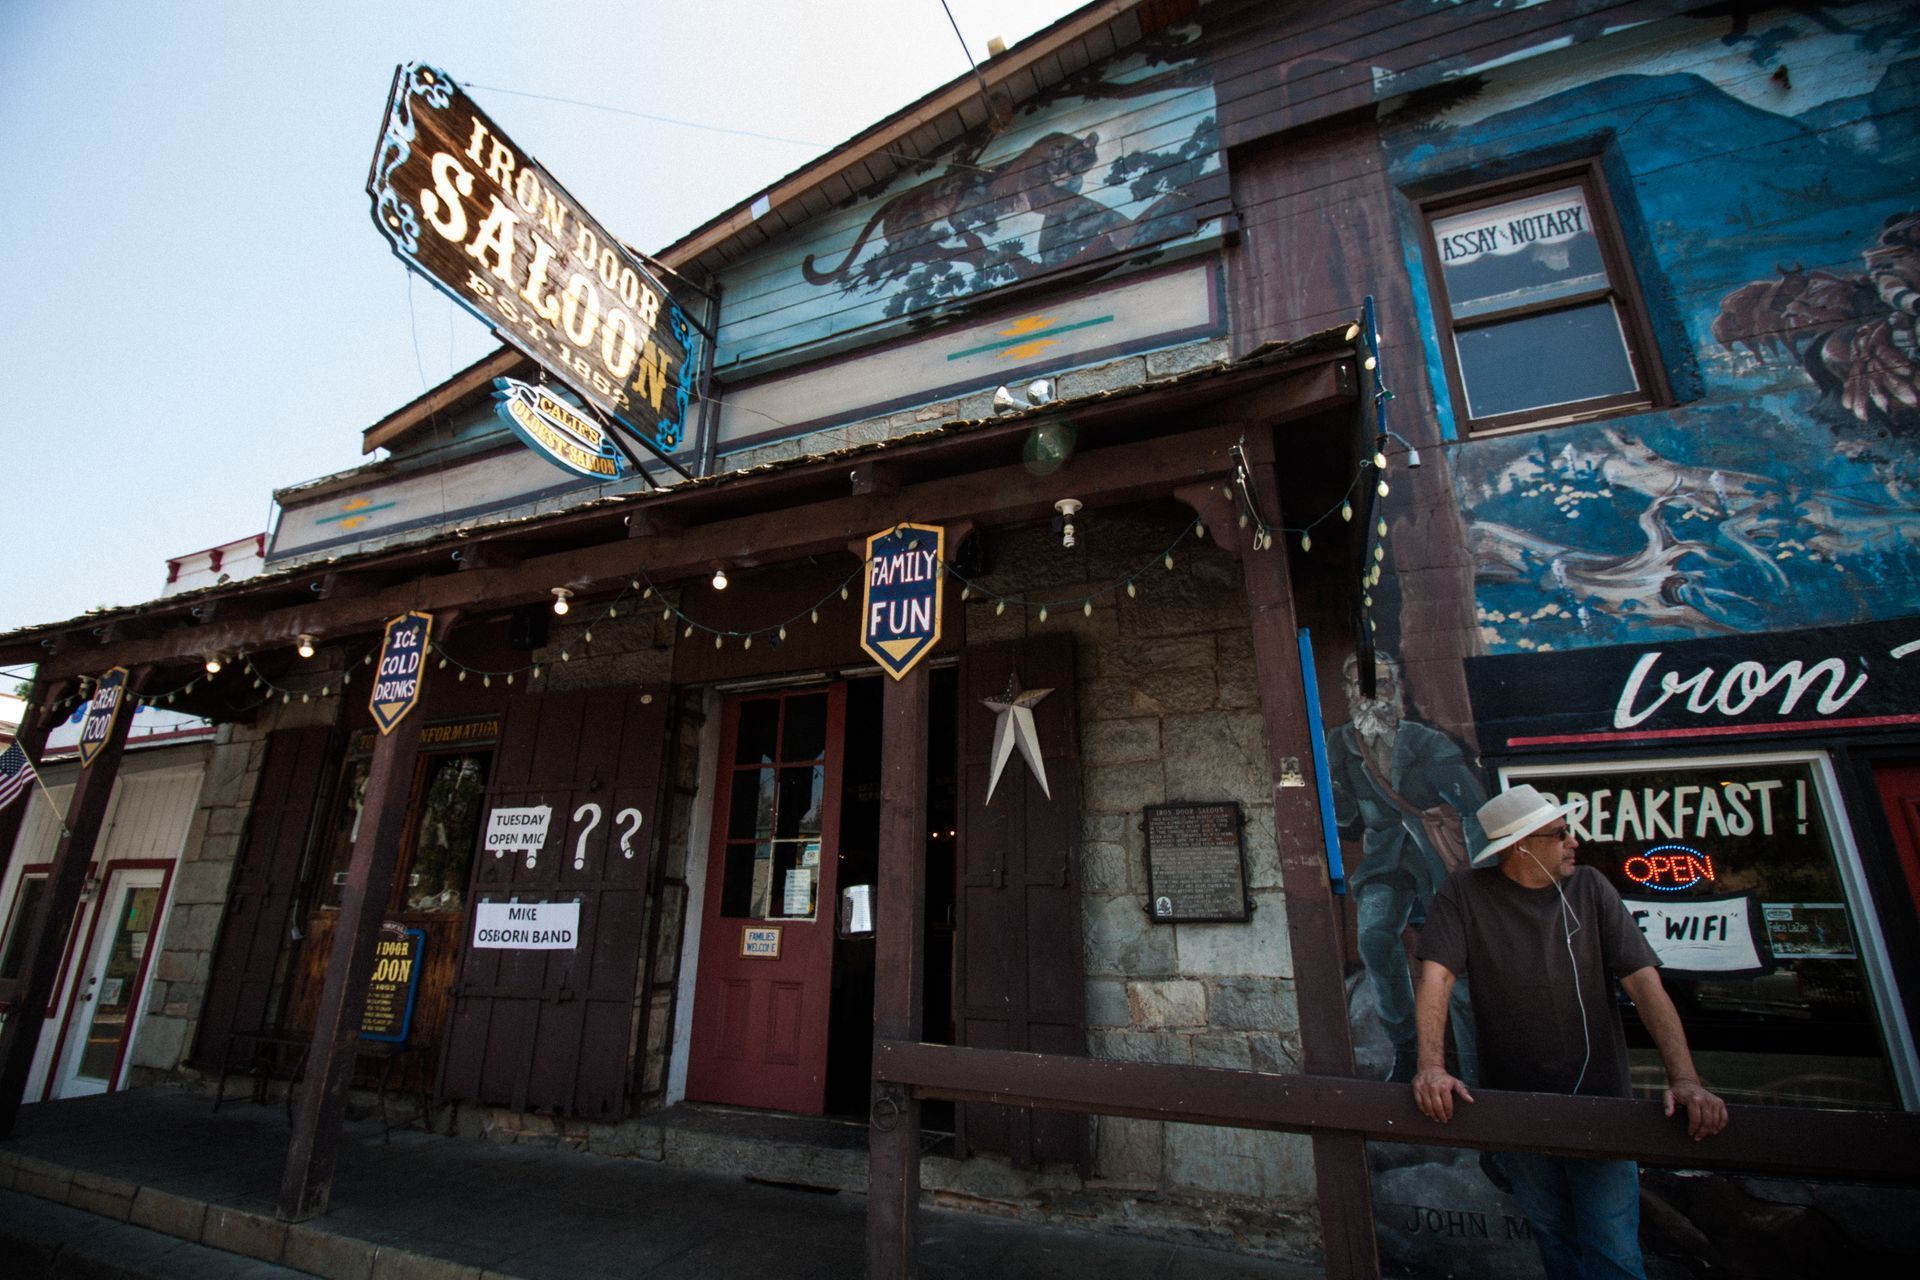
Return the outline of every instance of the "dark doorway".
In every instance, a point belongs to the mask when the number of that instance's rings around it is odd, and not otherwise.
[[[952,1043],[952,985],[954,946],[955,790],[954,669],[932,671],[926,880],[924,1038],[934,1043]],[[881,809],[881,771],[888,745],[884,742],[882,708],[887,676],[852,680],[848,686],[838,880],[841,887],[876,884]],[[871,1065],[875,944],[872,935],[836,938],[829,1033],[826,1108],[828,1114],[865,1121]],[[923,1127],[951,1130],[952,1104],[928,1103],[923,1110]]]

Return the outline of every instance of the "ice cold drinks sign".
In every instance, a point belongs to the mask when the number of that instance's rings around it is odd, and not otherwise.
[[[389,621],[379,654],[370,706],[377,726],[382,734],[390,733],[419,701],[424,673],[424,658],[430,636],[431,616],[423,613],[409,612]]]

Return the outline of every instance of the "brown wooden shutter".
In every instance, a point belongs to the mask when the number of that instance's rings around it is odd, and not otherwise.
[[[1056,634],[968,649],[962,655],[957,713],[959,746],[956,1003],[956,1037],[966,1046],[1084,1056],[1086,1043],[1079,853],[1081,777],[1072,637]],[[1088,1168],[1088,1120],[1079,1115],[967,1104],[957,1108],[958,1137],[964,1150],[1004,1153],[1020,1168],[1041,1161],[1070,1162]],[[1003,696],[1015,671],[1022,688],[1053,690],[1033,711],[1051,792],[1048,798],[1017,749],[1007,762],[991,805],[986,800],[996,716],[981,700]]]
[[[661,827],[658,805],[666,715],[665,697],[615,689],[518,696],[508,703],[478,837],[459,973],[454,988],[439,1091],[442,1097],[609,1121],[624,1115],[652,851]],[[471,949],[473,905],[507,900],[581,902],[579,946],[569,951]],[[496,808],[552,805],[547,841],[529,868],[524,851],[497,856],[484,849],[486,815]],[[617,819],[628,808],[640,811],[640,827]]]
[[[254,1047],[234,1034],[264,1031],[278,956],[288,936],[289,913],[331,757],[327,726],[279,730],[269,735],[262,768],[227,897],[227,905],[199,1025],[194,1062],[204,1068],[239,1067],[250,1061]]]

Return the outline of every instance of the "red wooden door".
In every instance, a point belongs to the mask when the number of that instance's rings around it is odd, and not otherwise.
[[[845,686],[761,694],[734,698],[725,707],[702,921],[687,1087],[688,1099],[811,1114],[823,1113],[835,927]]]
[[[1059,633],[966,649],[962,656],[956,714],[958,724],[956,1033],[961,1044],[972,1047],[1084,1056],[1086,1047],[1079,852],[1081,807],[1074,655],[1071,637]],[[966,1150],[1004,1153],[1019,1168],[1045,1161],[1089,1166],[1088,1120],[1070,1113],[964,1104],[957,1108],[958,1137]],[[1032,710],[1051,795],[1047,794],[1017,751],[1009,758],[990,805],[986,800],[996,716],[982,700],[1004,698],[1014,678],[1023,690],[1051,689]]]
[[[652,850],[660,828],[657,811],[666,713],[665,697],[634,689],[522,695],[509,700],[486,798],[485,815],[498,808],[552,807],[546,840],[539,850],[497,854],[486,851],[484,814],[473,865],[460,969],[453,992],[440,1080],[440,1096],[609,1121],[624,1116],[635,1033],[635,1006]],[[472,948],[474,906],[480,902],[579,902],[579,945],[566,951]]]

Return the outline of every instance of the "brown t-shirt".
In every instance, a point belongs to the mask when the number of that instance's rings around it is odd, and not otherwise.
[[[1570,921],[1553,886],[1529,890],[1493,868],[1455,871],[1434,896],[1416,948],[1420,958],[1437,962],[1467,981],[1478,1034],[1480,1082],[1488,1087],[1623,1097],[1630,1094],[1625,1044],[1614,994],[1614,980],[1660,962],[1613,888],[1597,870],[1579,866],[1563,884]]]

